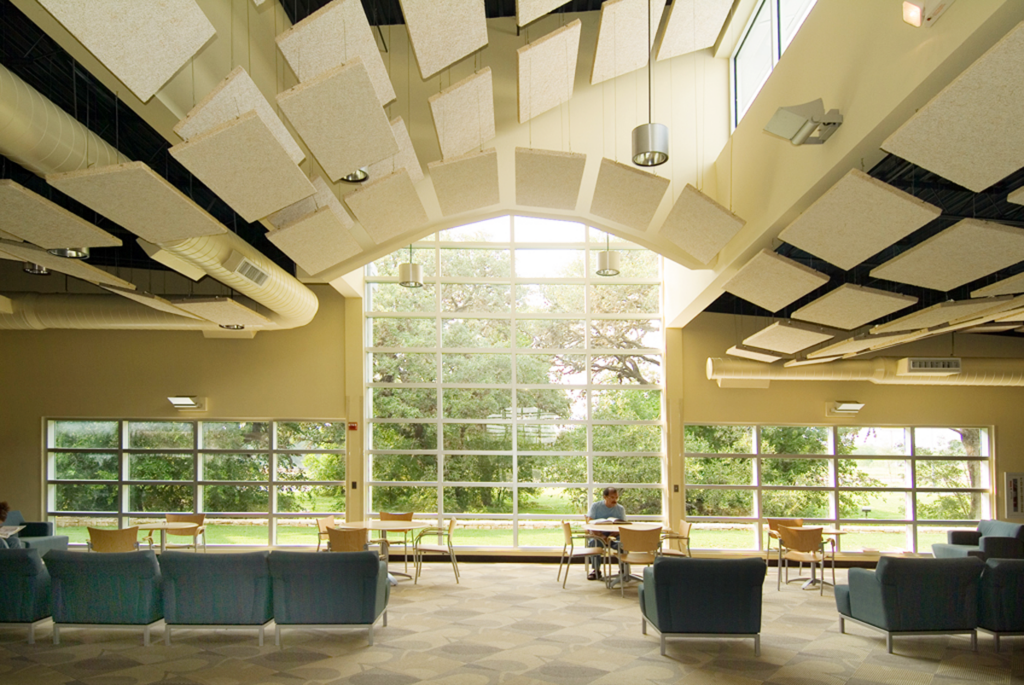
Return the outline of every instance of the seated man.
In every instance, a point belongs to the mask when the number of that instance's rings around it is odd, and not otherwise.
[[[625,522],[626,518],[623,505],[618,504],[619,493],[616,487],[607,487],[602,491],[603,502],[594,502],[591,506],[586,517],[586,522],[591,522],[604,519]],[[590,561],[592,569],[588,576],[589,581],[603,578],[600,568],[601,558],[593,555]],[[602,544],[600,540],[593,538],[587,541],[588,547],[596,547]],[[614,534],[607,534],[603,537],[610,537]]]

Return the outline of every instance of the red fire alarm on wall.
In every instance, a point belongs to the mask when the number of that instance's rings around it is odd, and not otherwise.
[[[358,429],[358,423],[356,422],[348,422],[348,430],[351,431],[357,431]]]

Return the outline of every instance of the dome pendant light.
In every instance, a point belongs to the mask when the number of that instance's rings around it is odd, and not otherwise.
[[[408,288],[418,288],[423,287],[422,270],[422,266],[413,262],[412,249],[411,243],[409,249],[410,255],[409,262],[400,264],[399,267],[399,285]]]
[[[649,86],[648,90],[649,108],[648,123],[637,126],[632,132],[632,160],[635,165],[646,167],[651,167],[663,164],[668,160],[669,141],[668,136],[668,129],[665,125],[652,122],[652,97],[653,83],[652,60],[653,49],[651,45],[650,26],[651,19],[650,12],[650,3],[648,3],[648,44],[649,48],[648,65]]]
[[[606,232],[606,250],[598,252],[598,267],[596,274],[599,276],[608,277],[620,275],[620,252],[611,252],[609,248],[610,238]]]

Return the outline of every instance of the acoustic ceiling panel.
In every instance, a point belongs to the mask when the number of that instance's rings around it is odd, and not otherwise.
[[[541,38],[517,50],[518,92],[519,122],[523,123],[571,99],[573,93],[577,59],[582,23],[577,19]]]
[[[814,345],[832,339],[834,335],[815,328],[784,321],[779,321],[744,339],[743,345],[789,354],[794,354]]]
[[[178,307],[169,301],[165,299],[147,292],[132,290],[114,286],[104,285],[101,287],[110,292],[121,296],[153,309],[160,311],[195,320],[200,318]]]
[[[422,78],[427,79],[446,67],[487,45],[488,40],[484,0],[400,0],[402,11]]]
[[[181,120],[173,129],[182,139],[188,140],[217,126],[232,120],[249,111],[254,111],[271,131],[296,164],[302,161],[305,155],[262,93],[245,70],[239,65],[228,76]]]
[[[526,25],[544,15],[565,4],[564,0],[516,0],[516,11],[517,25],[521,27]]]
[[[778,235],[780,239],[846,270],[850,269],[938,217],[942,210],[853,168]]]
[[[919,298],[851,284],[844,284],[809,303],[792,314],[793,318],[845,330],[853,329],[917,303]]]
[[[1024,110],[1024,89],[1021,85],[1021,66],[1024,62],[1024,23],[1020,23],[956,78],[884,142],[883,149],[976,192],[980,192],[1024,166],[1024,135],[1020,135],[1020,112]]]
[[[666,0],[607,0],[602,4],[598,35],[590,81],[592,85],[635,71],[647,65],[651,46],[656,35]]]
[[[230,298],[224,297],[212,297],[210,298],[189,298],[171,301],[174,305],[203,319],[209,320],[222,326],[265,326],[271,323],[269,319],[246,306]]]
[[[267,238],[279,248],[309,274],[315,274],[362,252],[361,248],[349,229],[339,221],[338,216],[331,208],[325,206],[314,212],[268,234]]]
[[[568,210],[574,210],[577,203],[586,161],[586,154],[516,147],[515,156],[516,190],[516,205]]]
[[[1000,280],[992,284],[973,291],[970,294],[972,298],[1011,294],[1024,293],[1024,273],[1020,273]]]
[[[473,153],[448,161],[431,162],[428,166],[432,181],[443,216],[450,216],[499,203],[498,167],[496,151],[492,148],[478,153]]]
[[[70,259],[52,255],[44,249],[25,243],[4,240],[0,240],[0,258],[5,258],[17,261],[23,261],[38,264],[51,271],[62,273],[99,285],[109,285],[118,286],[129,289],[135,289],[136,285],[116,277],[104,270],[77,259]]]
[[[829,282],[829,277],[797,262],[781,256],[769,250],[762,250],[748,262],[725,284],[724,289],[734,295],[772,312],[776,311]]]
[[[602,158],[590,211],[595,216],[625,225],[639,231],[647,230],[669,185],[669,180],[631,166]]]
[[[961,321],[965,319],[997,313],[1014,306],[1014,300],[1008,296],[993,298],[985,298],[943,302],[921,309],[889,322],[870,328],[872,334],[886,332],[899,332],[930,328]]]
[[[692,186],[687,184],[677,199],[666,220],[658,231],[662,236],[696,258],[702,264],[708,264],[718,253],[745,225],[745,221]]]
[[[409,176],[407,171],[403,169],[388,176],[369,183],[344,197],[347,205],[375,243],[380,244],[390,239],[423,226],[428,222],[427,214]]]
[[[670,6],[667,22],[656,53],[659,61],[711,47],[716,43],[733,4],[733,0],[674,0]]]
[[[891,260],[871,270],[871,277],[894,281],[942,291],[947,291],[1024,260],[1024,232],[1017,228],[975,219],[964,219],[936,235],[900,254]]]
[[[112,247],[122,245],[121,240],[45,198],[27,189],[10,179],[0,179],[0,231],[46,249],[81,247]]]
[[[907,338],[906,334],[900,333],[875,336],[859,336],[847,339],[806,354],[808,359],[818,359],[827,358],[834,359],[841,356],[867,351],[886,342],[890,342]]]
[[[407,170],[413,183],[418,183],[424,176],[407,128],[401,117],[397,117],[389,123],[399,149],[398,153],[379,162],[372,164],[368,169],[368,174],[371,179],[383,177],[402,169]]]
[[[224,233],[228,230],[208,213],[142,162],[132,162],[51,175],[46,178],[52,186],[149,242],[157,244]]]
[[[783,357],[758,350],[750,349],[742,345],[736,345],[729,348],[726,352],[726,354],[762,362],[769,363],[775,362]]]
[[[1007,201],[1016,204],[1024,205],[1024,186],[1008,194]]]
[[[331,188],[321,177],[315,177],[312,183],[315,189],[314,195],[306,198],[267,217],[268,222],[277,229],[283,228],[287,225],[310,215],[322,208],[327,208],[334,213],[337,221],[346,229],[351,228],[355,223],[343,207]]]
[[[104,0],[100,2],[87,2],[83,0],[39,0],[45,8],[143,102],[147,101],[194,55],[216,34],[215,29],[194,0]]]
[[[489,66],[432,96],[428,99],[443,159],[456,157],[467,153],[493,138],[495,133],[492,74]]]
[[[305,82],[357,58],[361,59],[368,73],[380,105],[384,106],[395,99],[396,95],[360,0],[334,0],[276,37],[278,47],[300,82]]]
[[[784,367],[798,367],[826,363],[840,359],[842,355],[835,355],[833,356],[829,356],[817,358],[797,359],[790,360],[784,363]]]
[[[359,57],[350,62],[302,83],[278,95],[277,100],[282,110],[330,178],[335,181],[359,169],[397,154],[399,149],[385,111],[378,102],[368,75]]]
[[[218,195],[247,221],[253,222],[314,193],[314,188],[301,170],[288,156],[270,130],[254,112],[248,112],[236,120],[221,125],[188,141],[170,148],[170,153]]]

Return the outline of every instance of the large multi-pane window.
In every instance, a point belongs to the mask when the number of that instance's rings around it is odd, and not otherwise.
[[[469,546],[561,546],[560,519],[581,518],[605,485],[617,485],[630,518],[661,520],[663,473],[661,265],[657,254],[611,237],[610,246],[622,256],[620,276],[595,276],[598,255],[609,237],[580,223],[507,216],[441,232],[412,246],[412,259],[423,267],[425,286],[413,290],[398,285],[398,265],[409,260],[410,250],[401,250],[367,266],[365,295],[368,393],[368,513],[414,511],[420,517],[459,518],[457,544]]]
[[[989,430],[985,428],[686,425],[685,429],[686,509],[688,519],[695,524],[691,546],[722,549],[763,549],[766,545],[762,527],[765,517],[795,517],[841,529],[840,543],[842,551],[929,551],[933,542],[945,542],[947,529],[971,525],[992,515]]]
[[[317,540],[313,515],[345,512],[345,422],[289,421],[210,421],[52,420],[47,423],[48,515],[62,534],[69,535],[73,543],[87,540],[86,527],[124,527],[168,513],[206,512],[207,544],[312,544]]]

